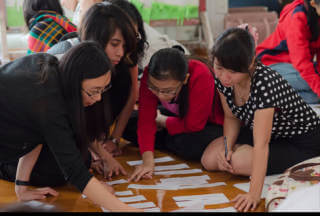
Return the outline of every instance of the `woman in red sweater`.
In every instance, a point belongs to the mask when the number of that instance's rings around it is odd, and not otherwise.
[[[129,179],[137,181],[141,178],[152,178],[154,167],[154,147],[159,148],[164,148],[188,160],[200,160],[203,152],[208,144],[216,138],[222,135],[223,113],[219,97],[215,87],[213,74],[205,63],[192,59],[187,59],[183,53],[177,49],[171,48],[165,48],[156,52],[151,59],[149,65],[145,70],[142,78],[140,87],[138,128],[137,132],[139,145],[143,160],[143,164],[137,167]],[[159,102],[161,105],[161,111],[157,110]]]
[[[286,79],[289,83],[307,103],[320,103],[320,69],[319,65],[320,55],[320,0],[296,0],[284,7],[280,15],[279,22],[275,31],[256,48],[257,57],[264,64],[270,66],[270,68],[277,71],[280,75]]]

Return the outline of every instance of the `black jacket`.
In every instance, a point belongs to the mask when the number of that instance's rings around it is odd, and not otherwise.
[[[39,53],[23,57],[0,67],[0,162],[6,162],[15,161],[20,157],[31,151],[34,147],[40,144],[48,145],[61,169],[66,179],[76,186],[82,192],[92,176],[89,172],[84,163],[79,150],[76,145],[75,137],[69,121],[63,96],[60,90],[60,85],[57,74],[58,66],[58,61],[54,56],[44,53]],[[41,70],[45,66],[49,71],[48,76],[45,82],[40,82],[42,78]]]

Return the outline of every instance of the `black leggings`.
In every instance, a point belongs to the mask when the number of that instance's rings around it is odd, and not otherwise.
[[[40,187],[51,186],[49,187],[60,186],[66,184],[67,182],[53,155],[49,149],[47,145],[43,145],[43,146],[38,159],[31,173],[29,181],[31,185]],[[12,162],[0,162],[0,179],[1,179],[13,182],[15,181],[16,173],[17,169],[18,161]],[[89,169],[91,158],[89,157],[86,164]]]
[[[292,138],[283,138],[271,139],[269,146],[269,153],[267,171],[267,175],[277,174],[282,173],[287,169],[292,166],[298,163],[303,161],[320,155],[320,127],[312,131],[307,134],[296,136]],[[242,128],[239,135],[237,142],[239,144],[248,144],[253,146],[253,135],[251,130],[247,128]]]
[[[203,130],[197,132],[189,133],[185,133],[179,134],[172,136],[168,134],[167,130],[164,129],[156,133],[155,144],[155,149],[162,150],[167,150],[186,160],[192,160],[199,161],[201,158],[204,151],[211,141],[223,135],[223,130],[222,126],[214,124],[208,123]],[[137,146],[137,124],[138,116],[137,112],[134,112],[129,120],[128,124],[123,136],[126,139],[130,141]],[[171,117],[172,113],[164,109],[160,108],[161,113]]]

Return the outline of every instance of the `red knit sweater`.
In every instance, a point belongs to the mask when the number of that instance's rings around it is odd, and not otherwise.
[[[189,71],[190,75],[188,83],[189,95],[189,108],[185,118],[173,117],[168,117],[166,123],[167,130],[170,135],[174,135],[182,133],[187,133],[196,132],[202,130],[208,122],[222,125],[224,117],[219,96],[215,90],[214,78],[207,66],[201,62],[196,60],[189,60]],[[140,86],[139,101],[139,108],[138,131],[137,129],[139,147],[142,155],[146,151],[154,151],[155,134],[157,129],[155,120],[157,112],[156,112],[159,99],[147,88],[148,69],[146,68],[143,75]],[[215,92],[215,103],[213,106],[213,100]]]

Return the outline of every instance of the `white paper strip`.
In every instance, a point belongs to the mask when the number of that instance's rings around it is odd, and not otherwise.
[[[110,211],[102,207],[101,206],[101,210],[104,212],[110,212]]]
[[[86,199],[87,198],[86,195],[83,194],[81,195],[83,199]]]
[[[111,181],[109,182],[105,182],[109,185],[113,185],[117,184],[128,183],[128,181],[124,179],[120,179],[120,180]]]
[[[161,212],[160,208],[156,208],[158,207],[154,208],[150,208],[144,209],[144,212]]]
[[[162,171],[154,172],[154,175],[171,175],[184,174],[188,174],[199,173],[204,172],[200,169],[191,169],[187,170],[182,170],[166,171]]]
[[[121,191],[115,192],[115,195],[118,196],[128,196],[133,195],[133,192],[129,190],[127,191]]]
[[[173,211],[174,212],[237,212],[237,210],[235,208],[231,207],[224,208],[218,209],[194,209],[187,207],[186,208]]]
[[[135,202],[144,201],[147,199],[142,195],[137,195],[139,196],[126,197],[122,197],[118,198],[119,200],[126,203],[129,202]]]
[[[217,204],[226,203],[230,201],[225,197],[226,198],[220,197],[215,197],[217,198],[208,199],[204,199],[200,201],[204,204],[202,205],[208,205]],[[197,200],[192,200],[188,201],[182,201],[176,202],[176,205],[179,207],[186,207],[194,205],[194,204],[200,202]]]
[[[165,162],[174,161],[174,159],[173,158],[169,156],[167,156],[163,157],[157,158],[153,161],[156,163],[160,163]],[[142,164],[142,160],[139,160],[135,161],[127,161],[127,165],[128,164],[131,166],[141,165]]]
[[[199,195],[181,196],[177,196],[173,197],[174,200],[178,202],[179,201],[191,201],[210,200],[216,203],[212,203],[214,204],[225,203],[230,201],[228,199],[224,194],[220,193],[216,193],[214,194],[207,194]]]
[[[205,209],[202,211],[200,212],[236,212],[238,211],[234,208],[232,207],[226,207],[228,208],[213,209]]]
[[[189,168],[189,166],[187,164],[183,163],[181,164],[170,165],[164,166],[155,166],[155,167],[154,171],[158,171],[169,170],[176,170],[180,169]]]
[[[242,183],[232,185],[237,188],[246,192],[249,192],[250,184],[250,182],[246,183]],[[263,186],[261,198],[265,198],[267,193],[268,189],[269,186],[264,184]]]
[[[152,208],[157,206],[152,202],[142,202],[144,203],[141,203],[127,204],[132,207],[141,209],[148,208]]]
[[[222,182],[218,182],[209,184],[204,184],[188,185],[183,185],[178,187],[178,189],[188,189],[201,188],[205,188],[214,187],[226,185],[226,183]]]
[[[162,183],[168,183],[183,184],[191,182],[202,183],[207,183],[206,179],[207,180],[210,180],[210,177],[207,175],[203,175],[201,176],[194,176],[184,177],[168,178],[161,178],[160,181]]]
[[[127,186],[129,187],[127,188],[140,189],[144,189],[161,190],[177,190],[178,188],[178,186],[176,185],[160,185],[162,184],[156,185],[145,185],[135,184],[131,184]]]

